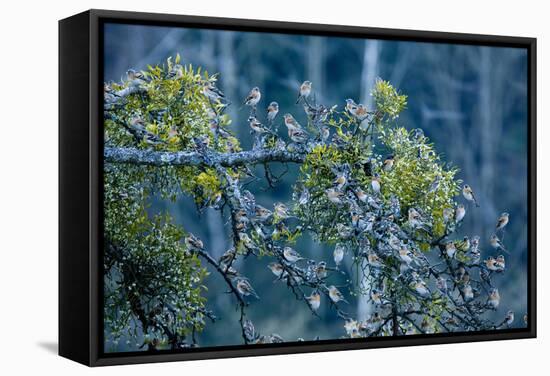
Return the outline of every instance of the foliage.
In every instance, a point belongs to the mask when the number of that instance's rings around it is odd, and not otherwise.
[[[375,107],[359,116],[350,101],[343,112],[316,103],[314,99],[302,100],[308,118],[306,139],[286,142],[270,130],[256,131],[252,164],[263,164],[270,189],[275,183],[268,163],[301,161],[300,174],[294,186],[293,198],[287,203],[276,203],[272,210],[261,206],[245,186],[251,167],[240,163],[221,165],[219,155],[233,155],[240,150],[238,141],[225,128],[232,122],[224,112],[229,103],[216,87],[217,78],[198,68],[181,65],[179,55],[160,66],[151,66],[139,75],[131,75],[123,84],[108,83],[105,104],[105,134],[107,147],[138,149],[146,156],[156,152],[185,152],[195,154],[201,163],[179,165],[168,162],[158,166],[105,163],[105,321],[114,340],[123,336],[134,340],[143,336],[148,349],[177,348],[196,345],[194,333],[204,328],[206,317],[214,318],[202,293],[208,283],[204,260],[223,277],[240,310],[241,335],[245,344],[283,341],[276,333],[260,336],[245,312],[255,294],[251,280],[233,268],[236,258],[267,257],[273,260],[270,269],[285,286],[317,316],[312,299],[326,300],[343,321],[345,336],[356,337],[495,329],[505,324],[491,322],[483,316],[494,307],[486,303],[488,294],[495,288],[492,277],[502,272],[505,266],[492,268],[479,259],[477,244],[451,238],[463,220],[455,218],[462,182],[456,178],[458,168],[445,164],[421,129],[409,131],[395,122],[408,101],[388,81],[378,80],[372,90]],[[214,207],[231,226],[233,246],[218,260],[213,259],[200,240],[174,223],[167,214],[148,215],[147,201],[156,194],[175,201],[181,194],[192,195],[199,211],[206,207]],[[346,291],[328,285],[328,275],[339,273],[337,252],[333,256],[335,267],[328,266],[327,255],[319,255],[319,260],[305,260],[291,248],[304,233],[312,234],[315,239],[353,256],[355,275],[350,274]],[[361,322],[341,308],[347,294],[369,296],[374,313]],[[256,106],[250,106],[250,117],[257,117]],[[481,270],[480,279],[473,278],[473,270]],[[333,137],[322,137],[323,126]],[[265,156],[277,151],[277,161]],[[297,130],[289,126],[289,136]]]

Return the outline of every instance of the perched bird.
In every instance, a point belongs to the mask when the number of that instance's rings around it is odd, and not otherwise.
[[[130,86],[138,87],[145,83],[146,79],[143,73],[138,71],[133,70],[135,69],[130,69],[126,72],[128,82],[129,82]]]
[[[307,99],[310,95],[311,94],[312,84],[311,82],[306,80],[300,85],[298,97],[296,104],[297,104],[302,100],[307,101]]]
[[[320,136],[322,141],[325,142],[329,139],[330,135],[330,129],[328,126],[324,125],[321,128],[320,132]]]
[[[279,111],[279,106],[277,102],[273,101],[274,102],[271,102],[267,108],[267,119],[269,123],[272,123],[277,115]]]
[[[452,259],[455,255],[457,250],[454,242],[451,241],[451,242],[446,243],[445,248],[445,253],[447,256],[447,257]]]
[[[249,281],[245,278],[238,278],[236,284],[236,288],[239,293],[243,296],[254,296],[255,298],[259,299],[259,297],[251,285]]]
[[[371,252],[367,254],[367,260],[370,266],[376,268],[380,268],[383,266],[382,261],[378,255],[372,252]]]
[[[413,260],[413,255],[411,251],[406,248],[401,248],[399,251],[399,256],[401,260],[407,264],[410,264]]]
[[[289,217],[289,209],[284,204],[279,202],[274,204],[274,212],[277,217],[281,219],[285,219]]]
[[[387,156],[383,162],[383,166],[382,167],[383,171],[389,171],[393,168],[395,160],[395,159],[394,155],[391,155],[391,154]]]
[[[243,324],[243,332],[245,337],[248,342],[254,342],[257,338],[257,334],[255,333],[255,329],[253,323],[248,319],[246,319]]]
[[[266,208],[260,205],[255,205],[255,218],[260,221],[263,222],[267,221],[271,216],[272,214],[272,212]]]
[[[472,237],[470,244],[470,248],[472,252],[474,251],[478,251],[479,248],[480,236],[476,235],[477,236]]]
[[[341,292],[333,285],[332,284],[329,288],[329,296],[331,300],[335,303],[342,301],[346,303],[348,303]]]
[[[306,299],[308,303],[312,310],[317,311],[320,307],[321,300],[321,296],[318,292],[314,291],[315,292],[312,292],[310,296],[306,297]]]
[[[289,138],[294,142],[300,144],[304,143],[309,139],[309,135],[305,130],[301,129],[293,129],[289,128],[288,131]]]
[[[470,251],[470,260],[472,264],[479,264],[481,258],[481,254],[478,248],[477,247],[475,248],[472,247]]]
[[[342,172],[338,172],[336,177],[333,182],[333,186],[340,190],[347,184],[347,172],[345,171],[340,171]]]
[[[468,236],[464,236],[462,241],[457,241],[456,240],[455,245],[457,249],[458,250],[462,252],[467,252],[470,248],[471,244],[470,240]]]
[[[455,222],[458,223],[462,221],[466,213],[466,210],[463,204],[458,204],[458,205],[455,212]]]
[[[254,87],[245,98],[243,104],[249,106],[254,107],[257,105],[261,98],[261,93],[259,88],[258,87]]]
[[[354,192],[357,197],[360,201],[364,203],[367,202],[368,196],[362,189],[358,188],[354,190]]]
[[[236,253],[234,248],[230,248],[219,258],[219,262],[220,264],[229,265],[234,261],[236,257]]]
[[[216,102],[214,103],[225,101],[225,97],[224,93],[211,82],[207,82],[203,84],[202,93],[212,102]]]
[[[434,180],[431,184],[428,190],[428,193],[432,193],[438,190],[441,180],[441,176],[439,175],[437,175]]]
[[[272,262],[268,264],[268,267],[274,275],[278,278],[279,278],[283,275],[284,269],[282,264],[276,262]]]
[[[118,96],[112,88],[110,84],[106,83],[104,83],[104,99],[105,103],[111,103],[116,101],[118,97]]]
[[[503,255],[499,255],[495,260],[495,267],[496,267],[498,272],[504,271],[505,269],[505,259]]]
[[[320,261],[315,267],[315,273],[318,279],[323,279],[327,277],[327,273],[326,262],[324,261]]]
[[[175,64],[169,72],[168,72],[166,77],[169,79],[178,80],[182,78],[184,73],[184,69],[182,65],[180,64]]]
[[[249,222],[249,220],[246,211],[243,209],[239,209],[233,213],[233,217],[236,222]]]
[[[498,271],[499,268],[498,267],[496,264],[496,260],[494,257],[490,256],[484,262],[487,269],[491,271]]]
[[[465,184],[463,187],[462,192],[465,199],[471,202],[474,202],[477,208],[479,205],[473,191],[469,185]]]
[[[381,293],[377,290],[376,289],[372,289],[370,295],[371,300],[374,304],[379,305],[383,304],[382,303],[381,297]]]
[[[509,220],[509,213],[505,212],[503,212],[499,217],[496,224],[496,231],[501,230],[508,224]]]
[[[290,129],[299,130],[303,129],[302,128],[301,126],[295,119],[291,114],[288,113],[283,116],[285,125],[290,132]]]
[[[342,200],[344,197],[344,193],[333,188],[328,188],[325,192],[329,201],[335,204],[340,204],[344,201]]]
[[[164,143],[158,136],[152,133],[146,129],[145,123],[143,119],[139,116],[135,116],[131,118],[129,125],[124,127],[132,134],[137,144],[143,141],[148,144],[152,145],[156,145]]]
[[[368,114],[367,108],[363,104],[359,104],[355,103],[353,99],[346,99],[346,109],[353,117],[359,121],[362,121],[367,118]]]
[[[198,238],[194,235],[190,233],[188,237],[185,238],[185,244],[186,244],[188,248],[190,248],[198,250],[203,250],[204,248],[203,242]]]
[[[288,247],[284,247],[283,252],[284,259],[290,263],[295,263],[298,261],[303,260],[303,259],[300,254],[290,247],[286,246]]]
[[[512,310],[508,310],[510,311],[507,311],[506,315],[503,321],[502,325],[506,324],[506,326],[510,327],[514,321],[515,317],[514,313]],[[527,321],[525,316],[525,322]]]
[[[337,223],[336,225],[336,229],[338,233],[339,236],[343,239],[347,239],[351,237],[354,233],[353,230],[349,227],[341,223]]]
[[[344,258],[345,248],[342,244],[340,244],[340,243],[336,245],[334,250],[333,253],[334,263],[335,261],[336,266],[339,266],[343,259]]]
[[[451,208],[444,208],[442,212],[442,215],[444,223],[448,223],[453,217],[454,213],[454,210]]]
[[[408,221],[409,223],[412,228],[424,228],[426,224],[421,215],[415,208],[409,208],[408,213]]]
[[[379,194],[381,190],[381,187],[380,178],[376,173],[372,178],[371,182],[371,186],[373,190],[376,194]]]
[[[268,133],[269,131],[268,129],[263,126],[261,122],[260,122],[254,117],[252,116],[248,118],[250,129],[256,134]]]
[[[492,288],[489,292],[488,296],[487,305],[488,308],[495,310],[497,309],[500,303],[500,296],[499,292],[497,288]]]
[[[470,300],[474,299],[474,293],[473,289],[470,284],[465,284],[462,289],[462,291],[464,298],[465,301],[470,301]]]
[[[499,250],[501,250],[507,253],[509,253],[501,241],[496,234],[493,234],[490,238],[490,243],[493,248],[498,251]]]

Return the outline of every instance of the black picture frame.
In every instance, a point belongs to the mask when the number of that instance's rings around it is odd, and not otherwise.
[[[536,85],[536,39],[532,38],[436,32],[252,20],[99,10],[90,10],[59,21],[59,355],[89,366],[266,355],[468,342],[528,338],[536,338]],[[232,346],[151,353],[103,353],[102,300],[102,194],[103,153],[102,120],[102,75],[103,50],[102,25],[106,22],[117,22],[232,30],[384,39],[389,40],[416,41],[525,48],[528,53],[528,239],[528,302],[529,320],[527,329],[507,329],[496,331],[357,339],[316,341],[263,345]]]

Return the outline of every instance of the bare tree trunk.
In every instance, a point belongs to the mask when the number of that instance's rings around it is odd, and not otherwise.
[[[219,213],[219,212],[209,207],[206,211],[206,221],[208,230],[209,242],[211,251],[210,252],[213,257],[217,259],[224,253],[227,247],[226,240],[227,237],[225,233],[222,218]]]
[[[314,91],[317,102],[321,102],[323,100],[322,96],[324,92],[324,72],[325,46],[324,37],[313,36],[308,38],[307,63],[307,76],[305,79],[312,81],[314,86]]]
[[[219,34],[219,41],[220,51],[217,63],[217,71],[219,71],[222,78],[222,88],[227,97],[233,99],[238,98],[237,92],[237,72],[234,55],[235,33],[231,31],[226,31]],[[231,119],[237,119],[237,110],[239,103],[235,103],[229,106],[227,111]],[[233,128],[233,129],[239,139],[242,139],[245,135],[246,129],[245,127]]]
[[[372,110],[373,105],[373,101],[370,93],[372,88],[379,73],[379,65],[380,43],[376,40],[366,40],[363,57],[363,62],[361,78],[361,87],[360,102],[367,106],[368,110]],[[359,285],[363,287],[359,289],[358,294],[357,317],[360,321],[365,320],[373,311],[373,304],[369,302],[369,296],[363,293],[368,283],[365,272],[367,269],[367,263],[364,259],[359,268]]]

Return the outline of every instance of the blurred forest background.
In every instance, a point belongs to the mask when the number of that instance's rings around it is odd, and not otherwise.
[[[448,163],[460,168],[459,177],[473,188],[482,207],[467,206],[468,211],[464,224],[457,235],[481,235],[482,258],[494,253],[488,244],[499,214],[508,211],[511,219],[503,241],[512,254],[506,258],[507,276],[496,280],[503,300],[494,317],[501,319],[509,308],[516,312],[515,326],[524,326],[522,318],[527,306],[527,53],[522,49],[278,34],[250,32],[241,32],[115,24],[106,24],[105,28],[104,81],[120,81],[128,68],[145,69],[148,64],[154,65],[179,52],[183,63],[202,67],[210,73],[220,72],[219,86],[233,103],[227,111],[233,120],[230,130],[237,135],[246,150],[252,142],[247,121],[249,110],[240,106],[242,100],[254,85],[263,91],[259,109],[264,109],[272,100],[280,104],[279,131],[286,134],[281,115],[290,111],[301,123],[307,123],[303,109],[295,104],[299,84],[306,79],[312,81],[317,102],[329,106],[338,104],[341,111],[348,97],[371,107],[370,90],[377,76],[388,81],[408,96],[408,108],[398,121],[408,129],[421,127]],[[251,258],[238,266],[251,280],[262,300],[252,303],[246,313],[262,333],[278,333],[288,342],[300,337],[309,340],[318,336],[322,339],[336,339],[344,334],[342,322],[328,306],[322,306],[317,318],[280,282],[276,283],[267,265],[271,259],[257,261]],[[189,196],[174,203],[157,199],[150,205],[151,212],[168,211],[184,228],[200,237],[211,254],[217,258],[230,246],[229,228],[214,210],[208,209],[199,217]],[[234,299],[217,273],[212,273],[208,280],[208,305],[221,319],[210,325],[197,337],[201,346],[240,344],[238,316]],[[248,186],[262,206],[269,207],[276,201],[289,202],[298,167],[290,164],[289,170],[275,190],[266,190],[266,183],[261,180]],[[324,259],[332,266],[332,249],[316,243],[305,235],[295,247],[303,256],[319,260]],[[361,315],[362,303],[351,296],[348,312]],[[353,262],[347,254],[346,267],[349,271]],[[263,177],[263,171],[258,168],[257,175]],[[122,340],[118,350],[125,351]],[[260,110],[259,120],[265,120]],[[286,170],[280,165],[278,172]]]

